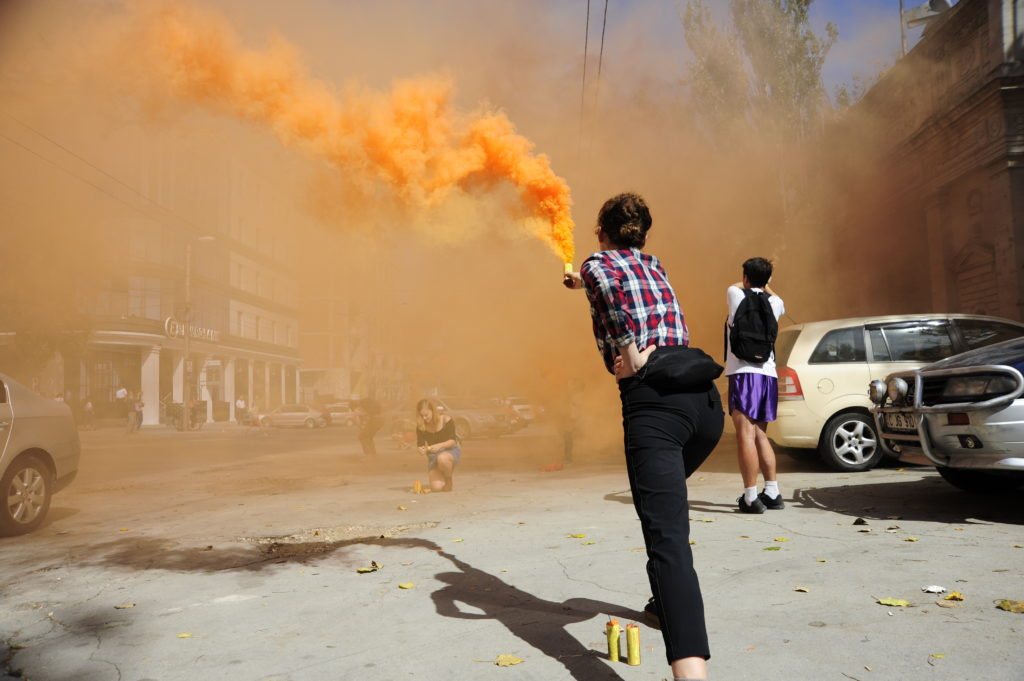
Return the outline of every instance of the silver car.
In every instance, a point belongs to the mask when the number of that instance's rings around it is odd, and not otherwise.
[[[969,491],[990,492],[1015,489],[1024,484],[1024,359],[1024,337],[969,351],[915,370],[890,374],[885,381],[873,381],[869,387],[877,427],[884,446],[905,462],[934,466],[943,478],[955,486]]]
[[[0,374],[0,503],[0,536],[25,534],[39,528],[49,509],[53,495],[70,484],[77,474],[80,455],[80,444],[76,425],[69,406],[64,403],[41,397],[4,374]]]
[[[285,404],[259,416],[260,422],[265,425],[279,427],[292,427],[321,428],[326,426],[326,421],[321,410],[315,409],[306,405],[290,404]]]

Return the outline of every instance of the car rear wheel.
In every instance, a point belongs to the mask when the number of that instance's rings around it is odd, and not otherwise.
[[[868,415],[857,412],[850,412],[837,415],[829,420],[825,427],[819,449],[819,454],[826,464],[837,471],[850,472],[870,470],[882,459],[883,451],[880,446],[874,424]]]
[[[316,421],[313,419],[307,419],[304,424],[307,429],[314,429],[316,426]]]
[[[0,503],[0,536],[12,536],[32,532],[40,526],[50,506],[53,492],[53,483],[49,469],[37,457],[27,456],[19,459],[12,464],[0,481]]]
[[[471,428],[468,422],[462,419],[456,419],[455,426],[456,435],[459,440],[465,440],[469,438],[471,434]]]
[[[965,491],[975,493],[1002,493],[1011,492],[1024,485],[1024,474],[1013,471],[997,471],[949,468],[945,467],[935,467],[941,477],[954,486]]]

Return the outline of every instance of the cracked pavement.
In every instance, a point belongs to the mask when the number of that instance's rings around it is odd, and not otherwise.
[[[350,431],[280,432],[257,442],[229,429],[195,435],[154,432],[127,439],[120,433],[85,433],[82,477],[56,498],[47,524],[32,536],[0,539],[0,655],[11,678],[32,681],[159,681],[205,679],[280,681],[427,679],[659,680],[668,676],[660,634],[642,618],[648,592],[639,524],[633,511],[624,469],[612,455],[594,456],[559,471],[540,472],[541,465],[557,460],[559,436],[534,427],[512,438],[468,442],[453,494],[413,495],[410,484],[424,476],[416,456],[383,446],[378,462],[363,461]],[[994,599],[1024,600],[1024,512],[1008,498],[971,496],[951,488],[931,470],[885,468],[862,474],[838,474],[780,456],[780,480],[788,508],[755,516],[733,512],[740,485],[729,434],[691,484],[691,528],[712,646],[712,679],[973,679],[1020,681],[1024,616],[995,609]],[[605,660],[604,623],[610,616],[641,623],[642,664],[636,668]],[[965,600],[950,609],[920,588],[933,583],[964,594]],[[520,657],[524,663],[501,669],[493,662],[503,652]],[[884,596],[909,600],[909,609],[878,605]]]

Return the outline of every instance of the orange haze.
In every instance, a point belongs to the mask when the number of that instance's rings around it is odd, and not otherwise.
[[[382,182],[391,187],[402,201],[413,207],[432,206],[444,201],[453,189],[511,181],[528,216],[542,219],[548,229],[530,231],[549,244],[563,262],[572,262],[574,254],[570,192],[567,182],[552,171],[547,155],[533,153],[533,144],[519,133],[503,112],[483,112],[465,117],[452,108],[453,83],[443,76],[398,80],[390,93],[374,92],[355,85],[340,93],[323,81],[308,75],[294,47],[279,37],[263,52],[243,49],[234,30],[221,15],[186,4],[163,2],[153,5],[135,5],[133,32],[148,48],[149,67],[169,84],[174,94],[206,107],[269,126],[283,145],[298,146],[335,166],[340,176],[355,184]]]

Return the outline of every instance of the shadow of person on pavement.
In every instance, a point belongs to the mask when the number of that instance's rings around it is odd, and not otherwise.
[[[582,598],[575,598],[560,602],[546,600],[530,594],[464,562],[441,550],[439,555],[451,561],[460,571],[440,573],[435,578],[448,585],[430,594],[438,613],[447,617],[471,620],[494,619],[527,644],[560,663],[579,681],[591,681],[597,679],[620,680],[620,676],[602,659],[603,653],[587,648],[566,630],[566,626],[589,620],[599,615],[615,617],[625,621],[639,620],[643,613],[605,602]],[[467,612],[460,608],[459,603],[482,612]],[[594,631],[595,638],[603,636],[603,632]]]

